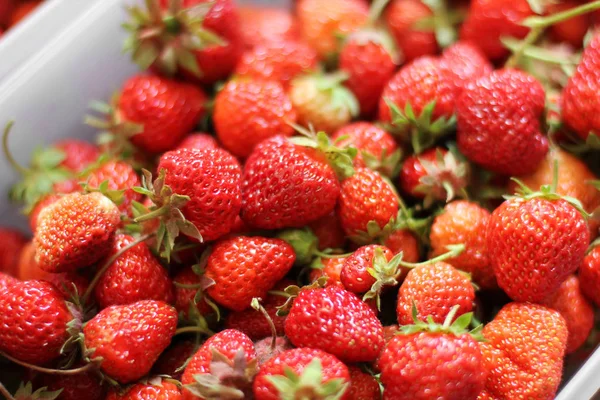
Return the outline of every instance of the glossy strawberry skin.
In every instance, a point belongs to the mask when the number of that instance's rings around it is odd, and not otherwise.
[[[129,383],[137,380],[148,373],[154,363],[160,355],[168,346],[176,330],[177,324],[177,314],[174,308],[162,302],[151,300],[145,300],[131,304],[120,306],[112,306],[104,309],[85,325],[83,332],[85,337],[84,342],[87,349],[94,349],[90,358],[102,357],[101,370],[112,378],[122,383]]]
[[[310,347],[324,350],[346,362],[372,361],[377,357],[383,346],[383,328],[372,309],[353,294],[335,285],[320,289],[303,289],[295,300],[285,322],[285,334],[296,347]]]
[[[359,367],[349,367],[351,385],[349,389],[348,397],[354,400],[379,400],[381,397],[381,390],[378,381],[371,375],[361,371]]]
[[[596,246],[587,254],[579,270],[579,279],[582,291],[587,297],[590,300],[598,307],[600,307],[600,247]]]
[[[494,70],[493,66],[482,52],[475,46],[469,42],[460,41],[444,50],[442,56],[445,66],[444,68],[448,75],[448,77],[456,90],[456,95],[460,94],[470,80],[488,75]]]
[[[563,200],[549,200],[535,198],[530,200],[512,199],[506,201],[493,212],[488,225],[487,238],[488,254],[500,287],[515,301],[539,302],[557,290],[562,282],[582,264],[589,241],[589,233],[584,218],[574,207]]]
[[[395,255],[401,252],[403,253],[403,260],[407,262],[415,263],[419,261],[420,257],[419,243],[413,232],[407,229],[394,230],[384,241],[383,244],[392,251]]]
[[[439,166],[438,156],[444,157],[448,152],[446,149],[437,147],[426,151],[418,155],[412,155],[406,158],[403,162],[399,177],[400,186],[404,192],[415,198],[422,199],[426,197],[427,192],[419,188],[422,184],[422,179],[429,175],[427,169],[423,166],[422,161],[429,163],[435,166]],[[431,188],[431,192],[436,199],[441,200],[445,200],[447,196],[446,190],[442,187],[435,186]],[[449,170],[448,173],[439,175],[438,179],[452,183],[457,182],[456,185],[466,186],[458,183],[460,178],[452,174]]]
[[[437,53],[438,47],[434,32],[415,29],[414,24],[421,20],[430,17],[433,15],[429,7],[420,0],[393,0],[387,8],[385,15],[385,19],[390,31],[402,53],[405,61],[409,62],[419,57],[426,55],[431,55]]]
[[[64,158],[60,165],[69,170],[75,172],[80,172],[86,168],[90,164],[96,161],[100,155],[98,147],[90,143],[81,140],[73,139],[65,139],[54,144],[55,148],[63,152]]]
[[[4,289],[9,287],[19,281],[15,278],[2,272],[0,272],[0,292]]]
[[[323,268],[313,268],[310,273],[309,276],[310,281],[313,282],[322,276],[325,276],[327,279],[326,286],[335,285],[343,288],[343,284],[341,282],[341,271],[345,262],[345,257],[336,257],[338,258],[321,259],[321,263],[323,266]]]
[[[159,384],[143,383],[137,383],[123,391],[114,390],[107,395],[106,400],[147,400],[151,399],[156,400],[180,400],[183,398],[180,390],[176,384],[162,378]]]
[[[205,241],[214,240],[230,232],[241,207],[241,194],[240,185],[241,169],[239,164],[233,156],[224,150],[220,149],[195,150],[191,149],[182,149],[163,154],[158,166],[159,171],[164,168],[167,172],[165,184],[170,186],[174,193],[189,196],[190,200],[183,206],[182,211],[187,220],[197,227]]]
[[[6,227],[7,228],[0,228],[0,271],[12,276],[17,276],[19,257],[21,251],[28,241],[26,237],[20,232],[18,230]]]
[[[300,35],[299,27],[295,18],[292,13],[284,9],[269,7],[245,6],[241,6],[238,11],[240,28],[242,39],[246,49],[250,49],[256,46],[290,40],[298,39]],[[244,63],[241,59],[239,63]]]
[[[281,136],[277,136],[258,145],[246,162],[242,182],[242,206],[241,217],[249,226],[264,229],[277,229],[287,227],[302,227],[309,223],[317,220],[333,211],[340,191],[340,186],[335,173],[320,153],[313,149],[294,145]]]
[[[294,132],[294,128],[288,124],[295,123],[297,116],[290,100],[281,85],[276,81],[253,80],[241,80],[239,81],[230,81],[218,94],[215,101],[213,119],[218,137],[224,148],[236,156],[244,158],[248,157],[255,146],[264,140],[277,135],[291,136]]]
[[[77,193],[67,195],[43,210],[38,220],[38,224],[34,238],[34,244],[36,251],[36,261],[40,268],[48,272],[67,272],[91,265],[104,257],[111,249],[117,227],[120,223],[120,214],[116,205],[102,194],[96,192],[84,195]]]
[[[398,400],[424,400],[434,398],[452,400],[475,400],[484,386],[486,374],[483,368],[483,358],[477,341],[467,334],[456,336],[452,334],[423,332],[410,335],[399,334],[393,337],[387,344],[378,361],[378,366],[381,371],[381,381],[384,387],[384,398]]]
[[[3,311],[0,315],[0,350],[11,356],[24,362],[36,365],[43,365],[59,357],[62,346],[69,337],[67,330],[67,325],[73,318],[67,306],[61,293],[51,284],[47,282],[31,280],[33,281],[15,282],[9,287],[0,291],[0,307]]]
[[[179,144],[176,148],[177,150],[182,149],[193,149],[202,150],[211,149],[215,149],[220,147],[217,141],[214,137],[207,133],[197,132],[198,133],[193,133],[185,137]]]
[[[340,147],[355,147],[358,151],[354,161],[355,167],[361,168],[367,166],[362,153],[367,153],[377,159],[391,155],[399,148],[392,135],[381,128],[369,122],[355,122],[342,127],[333,134],[332,139]]]
[[[394,255],[392,251],[384,246],[374,245],[367,245],[359,248],[353,253],[345,259],[340,276],[340,280],[346,289],[354,293],[360,294],[369,291],[375,282],[375,278],[367,270],[373,267],[373,261],[375,254],[375,250],[379,249],[388,261],[392,259]]]
[[[261,366],[261,368],[254,382],[253,391],[256,400],[277,400],[281,398],[278,390],[269,382],[269,377],[283,375],[286,366],[299,375],[314,359],[319,359],[322,367],[322,384],[335,379],[341,379],[343,383],[350,384],[350,374],[348,368],[336,357],[321,350],[308,348],[305,347],[288,350],[274,357]],[[349,400],[354,398],[349,396],[347,391],[341,398],[341,400]]]
[[[240,237],[227,239],[216,243],[208,259],[204,275],[216,283],[207,289],[208,295],[219,304],[232,310],[241,311],[249,307],[253,297],[264,298],[269,290],[286,275],[295,261],[295,254],[292,247],[283,240],[258,237]]]
[[[133,201],[141,201],[142,195],[136,192],[131,188],[141,186],[141,182],[139,177],[131,165],[125,162],[116,160],[106,162],[98,168],[91,172],[87,179],[87,183],[91,189],[97,189],[103,181],[108,181],[108,190],[123,190],[123,200],[119,207],[122,212],[128,212]]]
[[[57,201],[61,196],[57,194],[50,194],[40,199],[35,205],[32,209],[28,216],[29,220],[29,225],[31,232],[35,233],[37,226],[38,218],[41,212],[44,208]]]
[[[571,77],[563,90],[562,99],[562,111],[563,121],[581,138],[585,140],[592,133],[600,137],[600,115],[597,111],[600,104],[600,67],[600,34],[596,34],[584,52],[581,61],[577,67],[575,72]]]
[[[171,80],[156,75],[136,75],[125,82],[119,98],[118,111],[121,118],[125,121],[143,125],[143,131],[131,138],[132,143],[144,151],[151,153],[160,153],[173,149],[185,135],[191,132],[205,112],[206,95],[196,86]]]
[[[491,171],[505,175],[521,175],[533,172],[548,152],[548,141],[542,133],[539,121],[544,109],[545,100],[544,89],[536,79],[529,75],[519,71],[506,69],[496,71],[489,75],[476,80],[463,90],[456,103],[457,127],[457,138],[459,150],[470,160]]]

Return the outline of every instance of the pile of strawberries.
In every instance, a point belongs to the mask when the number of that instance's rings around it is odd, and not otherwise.
[[[11,121],[4,130],[4,153],[21,178],[9,195],[27,214],[33,239],[11,228],[0,229],[0,393],[8,399],[119,400],[145,399],[478,400],[553,399],[564,379],[563,367],[580,364],[600,341],[595,320],[600,301],[600,187],[600,34],[593,28],[600,19],[600,1],[488,0],[457,1],[427,0],[297,0],[293,11],[238,6],[231,0],[147,0],[144,7],[130,7],[126,48],[144,70],[126,81],[108,104],[95,103],[85,122],[99,129],[96,145],[71,138],[35,151],[28,167],[17,164],[10,152]]]

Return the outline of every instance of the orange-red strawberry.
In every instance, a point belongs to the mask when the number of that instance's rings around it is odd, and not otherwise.
[[[385,17],[386,22],[403,56],[405,61],[411,61],[421,56],[435,54],[438,50],[438,44],[435,36],[435,32],[423,30],[415,28],[415,24],[422,20],[433,17],[433,13],[431,9],[420,0],[393,0],[386,10]]]
[[[354,399],[348,392],[350,384],[350,374],[347,366],[334,356],[324,351],[310,348],[296,348],[279,354],[262,365],[253,385],[253,392],[255,400],[277,400],[285,396],[292,396],[292,398],[300,398],[305,393],[309,393],[314,398],[349,400]]]
[[[459,41],[446,49],[441,56],[445,64],[445,69],[448,74],[448,77],[457,90],[457,95],[461,92],[470,80],[487,75],[493,71],[493,66],[479,49],[469,42]]]
[[[548,151],[548,141],[541,131],[540,122],[545,103],[544,88],[533,76],[517,70],[503,69],[477,79],[466,87],[457,99],[456,108],[458,130],[457,137],[459,149],[468,159],[496,173],[507,175],[521,175],[534,172]]]
[[[82,399],[91,400],[106,400],[106,391],[97,374],[93,371],[89,371],[73,375],[66,375],[60,374],[56,375],[50,374],[45,374],[39,377],[40,385],[47,388],[46,390],[51,392],[60,391],[60,394],[56,400],[78,400]]]
[[[167,379],[158,377],[149,379],[147,382],[138,382],[131,386],[124,389],[118,388],[111,391],[106,398],[106,400],[145,400],[149,399],[158,400],[179,400],[183,399],[180,389],[175,383]]]
[[[565,42],[576,48],[581,48],[585,36],[591,24],[591,14],[585,14],[576,16],[550,26],[549,31],[550,37],[554,40],[560,42]],[[558,3],[548,2],[545,6],[545,13],[551,15],[572,9],[580,5],[580,2],[575,0],[564,0]]]
[[[213,119],[217,135],[224,148],[236,156],[244,158],[250,155],[254,147],[264,140],[277,135],[291,136],[294,132],[294,128],[289,123],[296,123],[297,115],[289,98],[286,94],[283,87],[277,81],[259,80],[235,80],[229,82],[218,94],[215,100]]]
[[[479,343],[484,360],[483,365],[488,374],[484,390],[478,399],[516,399],[520,398],[553,399],[560,383],[568,333],[566,323],[559,313],[543,306],[529,303],[510,303],[502,308],[493,321],[487,324],[482,331],[486,341]]]
[[[146,244],[142,242],[127,250],[110,265],[101,276],[94,289],[95,300],[102,309],[114,305],[124,305],[143,300],[159,300],[170,304],[174,300],[173,286],[166,270],[154,256]],[[134,242],[135,238],[128,235],[120,234],[116,237],[111,253],[106,258],[114,256],[120,250]]]
[[[485,53],[488,58],[495,60],[501,59],[509,54],[509,50],[501,43],[501,37],[513,37],[519,39],[525,38],[530,29],[522,25],[523,19],[535,15],[527,0],[517,0],[509,2],[502,0],[473,0],[470,5],[468,16],[461,29],[461,39],[472,43],[481,49]]]
[[[177,324],[177,314],[174,308],[160,301],[144,300],[132,304],[108,307],[101,311],[91,320],[87,322],[83,330],[85,347],[90,350],[90,359],[101,358],[100,368],[107,375],[121,383],[132,383],[147,374],[160,355],[168,346],[176,330]]]
[[[48,272],[66,272],[89,266],[106,256],[111,251],[116,231],[120,222],[120,214],[116,205],[102,194],[96,192],[88,194],[75,193],[67,195],[44,209],[38,219],[38,224],[34,238],[35,254],[36,261],[40,268]]]
[[[73,139],[67,139],[55,143],[53,147],[62,152],[64,158],[59,165],[73,172],[80,172],[86,168],[89,165],[96,161],[100,155],[98,147],[90,143],[81,140]]]
[[[35,233],[37,226],[38,219],[41,212],[44,208],[57,201],[62,196],[55,194],[51,194],[43,197],[38,201],[35,204],[31,210],[28,216],[29,221],[29,225],[31,232]]]
[[[141,201],[142,195],[133,190],[134,187],[140,186],[141,182],[136,172],[131,165],[122,161],[112,160],[103,164],[96,169],[92,170],[87,179],[87,184],[90,189],[98,189],[103,182],[108,181],[107,189],[110,191],[123,191],[122,201],[119,205],[119,209],[123,212],[127,212],[133,201]]]
[[[376,256],[376,250],[378,249],[379,255],[384,257],[381,261],[390,261],[394,255],[392,251],[384,246],[376,245],[367,245],[359,248],[353,253],[345,259],[340,275],[340,280],[346,289],[354,293],[361,294],[370,290],[376,279],[371,272],[375,270],[375,260],[379,261]]]
[[[193,308],[197,309],[200,315],[205,315],[212,312],[212,308],[207,304],[205,300],[200,298],[199,290],[201,291],[202,287],[201,280],[201,276],[197,274],[192,267],[186,267],[177,274],[173,280],[175,288],[175,306],[178,312],[186,319],[193,319],[195,312]],[[193,313],[190,315],[190,310]]]
[[[343,267],[345,261],[345,257],[337,257],[333,258],[326,258],[319,260],[323,268],[312,268],[309,277],[310,281],[313,282],[317,281],[321,276],[325,276],[327,279],[326,286],[332,285],[336,285],[342,287],[344,286],[341,282],[341,271]]]
[[[197,132],[198,133],[193,133],[185,137],[179,144],[175,149],[198,149],[196,150],[214,149],[220,147],[217,141],[214,137],[207,133]]]
[[[590,300],[598,307],[600,307],[600,246],[594,246],[586,256],[582,264],[579,269],[579,280],[581,289],[586,296]]]
[[[26,237],[22,233],[15,229],[5,227],[0,229],[0,272],[13,276],[17,276],[19,258],[21,251],[28,241]]]
[[[445,253],[448,245],[459,243],[466,245],[464,252],[453,258],[446,259],[445,262],[463,271],[470,273],[473,280],[483,288],[492,288],[496,286],[496,279],[488,256],[486,235],[490,212],[474,202],[459,200],[447,204],[444,208],[443,213],[436,217],[431,227],[430,235],[431,255],[435,257]]]
[[[311,72],[317,70],[318,56],[314,49],[303,42],[296,40],[280,40],[259,45],[243,54],[236,68],[235,73],[239,77],[262,80],[272,80],[277,81],[282,84],[284,88],[288,88],[291,81],[302,73]]]
[[[334,285],[325,288],[303,289],[294,300],[285,322],[285,334],[296,347],[309,347],[325,350],[346,362],[372,361],[378,356],[383,346],[383,328],[374,311],[354,294]]]
[[[313,222],[308,225],[311,230],[317,238],[318,242],[318,249],[321,250],[339,248],[343,248],[346,241],[345,235],[338,217],[334,212],[333,212]]]
[[[185,341],[180,341],[173,344],[163,352],[152,368],[152,373],[159,375],[167,375],[172,377],[175,379],[181,379],[182,371],[180,370],[196,351],[198,346],[192,341],[184,340]]]
[[[9,287],[0,291],[0,307],[3,311],[0,315],[0,351],[22,361],[36,365],[43,365],[58,358],[61,354],[61,349],[70,336],[68,324],[74,319],[61,293],[51,284],[47,282],[32,280],[32,281],[16,281]]]
[[[283,278],[294,264],[295,255],[292,247],[283,240],[260,237],[246,237],[240,236],[220,241],[215,244],[209,257],[205,269],[205,277],[215,282],[206,291],[211,298],[219,304],[232,310],[241,311],[249,307],[252,299],[256,297],[264,298],[277,282]]]
[[[379,400],[381,397],[381,390],[378,381],[371,375],[361,371],[359,367],[349,367],[351,384],[348,393],[349,398],[356,400]]]
[[[585,140],[591,133],[600,136],[600,115],[597,111],[600,105],[600,34],[596,34],[592,39],[589,45],[584,51],[582,58],[575,72],[570,78],[562,93],[562,102],[561,106],[562,112],[563,122],[575,132],[580,137]]]
[[[190,360],[184,371],[181,382],[185,385],[182,390],[184,400],[209,398],[208,394],[215,396],[228,393],[236,398],[242,399],[251,394],[252,386],[252,381],[256,372],[256,353],[252,341],[244,334],[236,330],[226,329],[212,336],[203,344]]]
[[[285,9],[270,7],[243,6],[238,9],[240,30],[243,43],[246,49],[265,44],[270,43],[288,40],[293,40],[299,38],[300,32],[295,16]]]
[[[368,18],[368,14],[369,10],[367,2],[363,0],[333,0],[325,2],[318,0],[299,0],[296,5],[296,13],[300,27],[302,36],[311,47],[315,48],[322,59],[326,59],[335,55],[338,49],[338,37],[347,35],[357,30],[364,25]]]

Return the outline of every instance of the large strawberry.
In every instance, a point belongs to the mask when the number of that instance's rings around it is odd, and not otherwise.
[[[294,128],[290,124],[295,123],[297,116],[288,97],[279,82],[266,80],[235,80],[229,82],[218,94],[215,100],[213,120],[218,137],[224,148],[236,156],[244,158],[250,155],[254,147],[264,140],[277,135],[291,136],[294,132]]]
[[[348,393],[350,382],[350,375],[347,367],[338,359],[325,351],[308,348],[296,348],[277,355],[262,365],[253,385],[253,392],[256,400],[277,400],[285,396],[296,396],[290,398],[299,398],[304,395],[316,399],[334,399],[347,400],[356,399]]]
[[[38,219],[38,224],[34,238],[34,244],[36,252],[35,258],[40,268],[49,272],[66,272],[89,266],[106,256],[112,247],[116,231],[120,221],[120,214],[116,205],[102,194],[96,192],[87,194],[74,193],[63,197],[43,210]]]
[[[111,391],[106,398],[106,400],[142,400],[146,399],[161,400],[181,400],[182,396],[181,392],[177,384],[168,379],[157,377],[148,379],[146,382],[138,382],[131,386],[124,389],[118,388]]]
[[[250,49],[256,46],[288,40],[298,39],[300,35],[298,24],[294,15],[288,10],[281,8],[246,5],[238,8],[240,29],[243,42],[246,49]]]
[[[483,359],[483,369],[488,372],[485,388],[479,399],[516,399],[520,398],[553,399],[560,383],[568,332],[565,322],[558,312],[542,306],[528,303],[510,303],[502,308],[493,321],[487,324],[483,330],[484,342],[480,344]]]
[[[467,86],[457,98],[456,109],[458,130],[457,137],[459,149],[468,159],[496,173],[507,175],[519,175],[531,173],[536,169],[548,151],[548,141],[541,132],[540,121],[545,106],[545,98],[543,86],[533,77],[523,72],[510,69],[503,69],[478,79]]]
[[[377,357],[383,346],[383,328],[372,309],[355,295],[335,285],[324,288],[309,288],[301,290],[297,298],[295,298],[285,323],[285,334],[296,347],[310,347],[324,350],[347,362],[372,361]]]
[[[87,322],[83,330],[85,347],[89,350],[89,359],[101,359],[100,364],[101,370],[112,378],[122,383],[134,382],[148,373],[159,356],[168,346],[175,332],[177,325],[177,314],[174,308],[160,301],[144,300],[129,305],[113,306],[104,309],[91,320]]]

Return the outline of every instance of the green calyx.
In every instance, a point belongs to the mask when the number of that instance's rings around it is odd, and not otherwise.
[[[291,285],[285,288],[283,292],[270,292],[287,298],[286,302],[277,308],[277,316],[284,316],[288,314],[293,304],[294,299],[299,295],[302,290],[317,289],[325,287],[327,283],[327,277],[322,276],[310,284],[302,287],[295,285]]]
[[[118,206],[122,204],[124,199],[125,190],[113,190],[109,188],[109,180],[105,180],[96,188],[90,186],[87,182],[82,185],[85,192],[87,193],[98,192],[102,194],[109,199]]]
[[[413,325],[405,325],[400,328],[399,334],[410,335],[421,332],[440,333],[451,334],[457,336],[468,334],[478,341],[484,341],[485,339],[482,334],[483,325],[479,324],[473,329],[469,331],[466,329],[470,326],[473,319],[473,312],[466,313],[455,318],[460,306],[456,305],[453,307],[446,317],[443,324],[439,324],[433,321],[432,316],[428,316],[426,322],[422,321],[418,319],[418,312],[416,304],[413,301],[412,309]]]
[[[63,389],[55,391],[48,391],[46,387],[42,387],[34,391],[32,383],[30,382],[25,383],[21,382],[19,387],[13,398],[16,400],[56,400],[63,390]]]
[[[295,265],[299,266],[308,265],[313,260],[318,249],[318,239],[309,228],[306,227],[301,229],[290,229],[279,232],[276,237],[285,241],[293,248],[296,255]]]
[[[315,358],[304,369],[300,375],[295,372],[288,366],[284,366],[284,375],[272,375],[267,378],[272,385],[277,389],[281,400],[309,399],[316,400],[337,400],[342,399],[350,385],[341,378],[332,379],[323,383],[323,375],[321,359]]]
[[[205,17],[215,2],[207,2],[198,4],[189,8],[183,8],[180,0],[170,0],[167,9],[162,9],[158,0],[145,0],[145,8],[138,6],[128,7],[130,21],[122,26],[131,33],[124,45],[124,50],[131,53],[134,61],[144,69],[154,66],[166,75],[173,76],[182,68],[200,78],[202,74],[194,52],[213,46],[221,46],[227,44],[223,39],[203,25]]]
[[[444,0],[423,0],[422,2],[430,9],[433,15],[431,17],[420,19],[414,24],[414,28],[418,30],[434,32],[437,42],[440,47],[445,48],[456,42],[458,38],[458,34],[456,26],[464,19],[464,14],[460,11],[453,11],[449,10]]]

